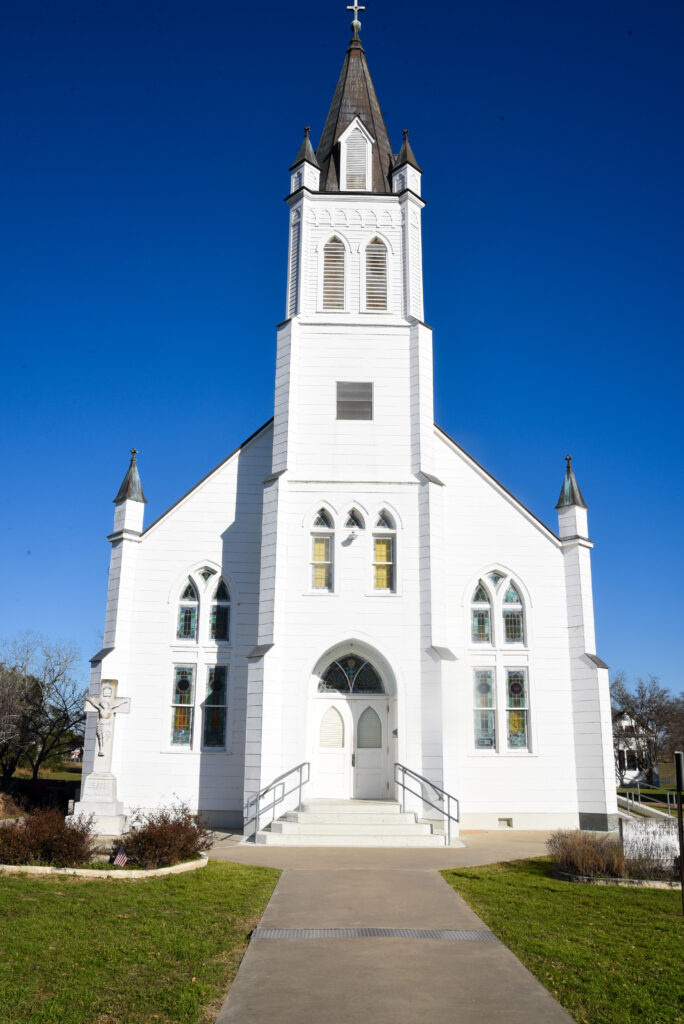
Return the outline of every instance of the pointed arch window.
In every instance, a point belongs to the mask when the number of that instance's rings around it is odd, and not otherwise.
[[[374,667],[367,661],[355,655],[349,655],[335,660],[327,668],[321,675],[318,687],[318,692],[360,693],[372,694],[381,694],[385,692],[381,677]]]
[[[216,587],[211,608],[210,623],[210,639],[221,641],[229,641],[230,637],[230,594],[225,582],[222,578]]]
[[[371,310],[387,310],[387,249],[384,243],[376,236],[368,245],[366,249],[366,263],[365,267],[366,285],[366,309]]]
[[[320,509],[314,518],[311,539],[311,585],[313,590],[323,592],[331,592],[333,585],[333,551],[334,529],[332,518],[325,509]]]
[[[367,707],[360,716],[357,726],[357,747],[367,749],[376,749],[382,747],[382,727],[380,718],[375,709],[371,707]]]
[[[382,510],[376,519],[373,541],[374,562],[373,560],[374,588],[377,591],[394,592],[396,584],[396,531],[393,518],[386,510]]]
[[[503,613],[504,639],[506,643],[522,643],[524,639],[524,621],[522,601],[515,586],[511,583],[505,595]]]
[[[323,269],[323,310],[343,310],[345,297],[345,249],[344,244],[337,236],[333,236],[324,246]]]
[[[342,748],[344,745],[344,722],[338,710],[333,707],[329,707],[325,713],[321,721],[320,728],[320,746],[323,748]]]
[[[345,142],[346,170],[346,189],[350,190],[363,191],[367,189],[367,155],[368,141],[361,129],[357,127],[350,133]]]
[[[365,527],[365,523],[363,518],[359,512],[354,508],[350,510],[350,511],[345,521],[345,528],[363,530]]]
[[[491,607],[489,595],[481,580],[474,591],[471,603],[471,637],[473,642],[480,643],[491,643]]]
[[[186,640],[197,640],[197,621],[199,601],[197,589],[189,578],[181,595],[179,605],[176,638]]]

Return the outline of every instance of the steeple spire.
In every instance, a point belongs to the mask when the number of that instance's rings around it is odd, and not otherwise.
[[[291,171],[298,165],[303,162],[307,162],[317,168],[319,167],[310,138],[311,127],[307,126],[304,129],[305,134],[304,139],[290,168]]]
[[[373,140],[371,192],[376,193],[391,193],[390,176],[393,155],[383,117],[368,67],[363,47],[358,35],[361,25],[357,17],[358,11],[365,9],[357,4],[355,0],[354,6],[348,8],[355,14],[352,24],[353,37],[350,42],[316,154],[317,161],[321,169],[320,190],[330,192],[341,191],[339,139],[357,116]]]
[[[113,503],[117,504],[129,500],[146,503],[137,466],[137,449],[133,448],[131,451],[131,459],[128,469]]]
[[[555,507],[558,509],[575,506],[586,509],[587,507],[574,474],[572,467],[572,456],[566,454],[566,473],[557,505]]]
[[[402,146],[393,164],[395,170],[405,164],[409,164],[422,173],[413,152],[408,138],[409,134],[408,129],[404,129]]]

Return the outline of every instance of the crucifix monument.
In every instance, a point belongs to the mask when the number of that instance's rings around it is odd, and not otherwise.
[[[83,781],[81,798],[74,807],[74,814],[95,815],[95,831],[103,835],[119,835],[123,829],[124,824],[123,805],[117,798],[116,778],[111,771],[112,746],[116,714],[130,712],[130,698],[116,696],[118,680],[103,679],[101,683],[99,695],[87,695],[85,702],[85,713],[95,712],[97,716],[96,731],[96,747],[93,768]]]

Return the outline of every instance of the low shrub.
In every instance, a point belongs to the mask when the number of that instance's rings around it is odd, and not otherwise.
[[[127,859],[145,869],[162,867],[196,858],[211,847],[213,839],[203,820],[197,815],[193,815],[185,804],[176,804],[169,807],[147,812],[137,812],[132,819],[129,830],[122,839]],[[114,853],[118,850],[120,843],[116,842]]]
[[[0,819],[21,816],[24,812],[10,794],[0,792]]]
[[[560,831],[552,834],[546,844],[555,865],[558,869],[570,874],[621,878],[626,876],[626,862],[618,839],[609,835],[599,836],[579,831]]]
[[[26,817],[0,825],[0,863],[16,865],[40,865],[62,867],[88,866],[95,849],[92,818],[65,818],[56,808],[34,810]]]

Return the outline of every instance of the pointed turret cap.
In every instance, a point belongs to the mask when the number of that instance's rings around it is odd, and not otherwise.
[[[115,505],[127,500],[131,500],[146,503],[146,499],[143,492],[136,461],[137,449],[131,449],[131,459],[128,469],[114,501]]]
[[[406,164],[409,164],[422,174],[421,169],[418,164],[412,150],[408,137],[409,131],[405,129],[403,132],[403,141],[402,146],[393,163],[393,169],[397,169]]]
[[[567,467],[565,476],[556,509],[574,506],[576,506],[586,509],[587,507],[574,474],[571,463],[573,458],[567,454],[566,459]]]
[[[289,169],[292,171],[296,166],[305,161],[311,164],[316,168],[320,168],[310,140],[310,127],[306,126],[304,130],[305,134],[304,139],[299,149],[292,165]]]
[[[390,176],[393,155],[383,117],[368,67],[362,44],[358,36],[358,29],[354,29],[355,35],[350,42],[316,154],[321,171],[320,190],[331,192],[340,191],[339,149],[337,145],[340,137],[358,115],[374,141],[372,163],[372,193],[391,193]]]

